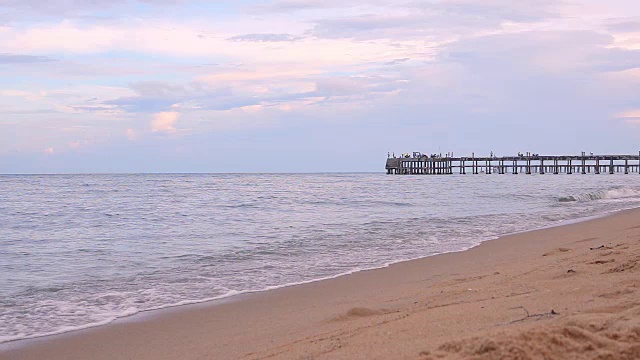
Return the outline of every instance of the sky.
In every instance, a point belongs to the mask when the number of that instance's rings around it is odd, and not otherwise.
[[[383,171],[387,154],[408,152],[511,155],[527,151],[547,155],[591,152],[603,154],[637,154],[640,149],[640,3],[636,0],[268,0],[213,1],[161,0],[0,0],[0,173],[265,172]]]

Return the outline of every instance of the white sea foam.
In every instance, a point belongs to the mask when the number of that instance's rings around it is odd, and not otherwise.
[[[614,188],[576,195],[563,196],[558,198],[558,202],[583,202],[600,200],[607,199],[615,199],[636,198],[640,198],[640,189],[636,188],[626,187],[621,187],[619,188]]]

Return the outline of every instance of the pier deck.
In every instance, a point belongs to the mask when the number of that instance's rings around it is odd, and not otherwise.
[[[537,155],[539,154],[499,157],[494,156],[488,157],[467,157],[429,156],[416,153],[412,156],[398,157],[388,157],[386,164],[387,174],[417,175],[466,174],[468,170],[472,174],[490,174],[494,173],[501,174],[516,174],[520,173],[529,174],[558,174],[562,173],[569,174],[579,173],[588,174],[640,173],[640,151],[638,155],[590,155],[584,154],[576,156],[569,155],[555,156]]]

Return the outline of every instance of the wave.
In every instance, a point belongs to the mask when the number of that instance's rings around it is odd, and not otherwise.
[[[584,202],[608,199],[638,198],[640,198],[640,189],[632,188],[623,187],[619,188],[616,188],[577,195],[564,196],[557,198],[557,202]]]

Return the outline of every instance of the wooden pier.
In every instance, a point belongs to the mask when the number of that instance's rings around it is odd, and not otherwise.
[[[476,157],[474,153],[471,157],[456,157],[432,155],[428,156],[418,153],[401,157],[388,157],[386,164],[387,174],[419,175],[475,174],[591,174],[640,173],[640,151],[638,155],[603,155],[583,154],[576,156],[545,156],[537,154],[529,154],[514,156],[498,157],[494,156],[486,157]]]

